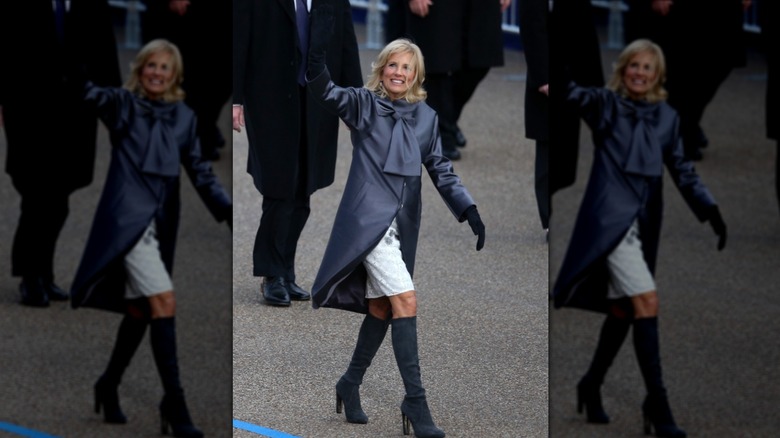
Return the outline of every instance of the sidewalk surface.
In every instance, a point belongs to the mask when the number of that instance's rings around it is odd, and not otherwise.
[[[751,52],[747,67],[734,70],[704,114],[703,128],[711,141],[702,161],[695,163],[695,168],[716,199],[728,228],[728,242],[722,253],[716,250],[717,239],[708,223],[698,223],[669,178],[665,175],[665,212],[656,275],[660,308],[659,316],[661,361],[672,410],[678,425],[692,437],[777,437],[780,420],[775,413],[780,402],[780,388],[776,377],[780,354],[777,336],[780,331],[778,288],[780,281],[780,219],[774,186],[776,143],[765,138],[764,95],[766,84],[765,60],[760,53]],[[550,310],[550,431],[552,437],[638,437],[642,435],[641,406],[645,393],[630,334],[606,378],[602,391],[604,406],[613,421],[608,425],[590,425],[576,411],[576,384],[589,366],[604,316],[576,309]],[[590,169],[592,145],[588,128],[583,129],[577,184],[554,195],[550,251],[551,288],[563,258]],[[609,74],[618,52],[606,49],[602,54],[605,75]]]

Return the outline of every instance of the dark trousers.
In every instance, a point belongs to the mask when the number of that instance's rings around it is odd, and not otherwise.
[[[450,134],[456,125],[466,104],[470,100],[479,84],[488,73],[489,68],[468,68],[455,72],[430,74],[426,75],[426,83],[425,87],[428,94],[427,103],[438,113],[443,145],[445,147],[454,147],[454,132],[451,139]]]
[[[15,179],[12,183],[21,196],[21,211],[12,246],[12,275],[25,277],[30,276],[40,276],[53,281],[53,266],[56,244],[57,240],[69,213],[68,199],[71,192],[67,190],[59,190],[51,184],[45,188],[37,185],[29,186]]]
[[[536,141],[535,166],[535,192],[538,210],[543,230],[549,228],[550,210],[549,171],[548,169],[549,157],[549,142],[545,141]]]
[[[301,130],[297,171],[296,185],[293,199],[279,199],[264,197],[262,205],[262,214],[253,249],[253,276],[274,277],[282,276],[289,281],[295,281],[295,272],[294,267],[297,244],[303,229],[310,214],[310,197],[307,191],[307,156],[306,101],[306,88],[301,86],[300,98],[301,104]]]
[[[282,276],[291,281],[295,280],[294,264],[298,240],[310,214],[310,198],[307,196],[300,199],[287,200],[264,198],[262,206],[263,211],[256,237],[253,252],[254,276]]]

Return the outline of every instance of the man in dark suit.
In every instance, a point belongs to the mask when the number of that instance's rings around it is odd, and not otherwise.
[[[312,193],[331,184],[334,179],[339,122],[338,118],[313,101],[306,91],[304,73],[306,69],[308,38],[308,11],[325,4],[332,6],[334,21],[334,30],[327,47],[327,66],[335,83],[341,86],[362,86],[363,82],[356,39],[348,0],[233,0],[233,128],[239,131],[245,123],[249,145],[247,169],[263,198],[262,213],[253,251],[253,276],[264,276],[263,297],[269,305],[290,306],[290,300],[309,300],[311,295],[296,284],[294,265],[298,240],[310,213],[310,197]]]
[[[503,35],[501,25],[501,14],[510,4],[511,0],[444,0],[433,2],[429,0],[409,0],[407,10],[406,33],[421,49],[425,58],[427,102],[439,115],[443,154],[452,160],[459,160],[461,155],[456,146],[465,146],[466,140],[457,123],[463,109],[491,67],[503,66]]]
[[[21,277],[22,304],[45,308],[51,300],[67,300],[69,295],[54,283],[53,267],[56,242],[69,213],[69,195],[77,189],[87,186],[93,179],[97,129],[97,119],[94,109],[83,102],[72,75],[85,75],[98,85],[121,85],[117,51],[109,7],[106,0],[56,0],[52,1],[0,2],[0,51],[7,62],[0,71],[0,102],[8,144],[6,170],[21,198],[21,212],[11,251],[13,276]],[[26,34],[36,35],[38,43],[33,46],[21,43],[14,29],[22,28]]]
[[[525,130],[527,138],[535,140],[536,144],[535,157],[535,192],[538,210],[542,226],[545,231],[549,229],[550,210],[549,177],[548,165],[549,159],[549,119],[548,115],[549,103],[549,39],[548,24],[549,6],[548,2],[541,0],[519,0],[519,14],[522,44],[527,67],[526,89],[524,102],[525,106]]]

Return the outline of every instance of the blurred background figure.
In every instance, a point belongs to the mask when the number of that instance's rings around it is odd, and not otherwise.
[[[232,91],[231,82],[231,51],[225,49],[232,45],[231,20],[231,8],[223,0],[145,0],[147,10],[142,16],[142,36],[144,43],[159,38],[164,38],[174,43],[180,48],[186,69],[184,82],[182,86],[186,93],[185,103],[195,111],[197,118],[197,131],[200,141],[203,157],[210,160],[216,160],[220,158],[219,149],[226,145],[225,137],[217,125],[220,113],[228,102]]]
[[[733,69],[746,66],[746,48],[743,28],[744,12],[753,0],[690,0],[682,1],[662,0],[626,0],[629,8],[626,14],[625,29],[625,41],[632,41],[638,38],[647,38],[659,44],[666,55],[668,68],[666,87],[669,93],[669,102],[680,114],[680,128],[686,157],[692,160],[703,159],[702,150],[709,145],[709,139],[700,126],[706,108]]]
[[[406,6],[405,35],[396,35],[408,37],[422,49],[427,71],[425,87],[428,93],[428,103],[438,114],[444,155],[451,160],[461,159],[461,153],[457,148],[466,146],[467,140],[458,126],[458,121],[464,107],[491,68],[504,65],[501,14],[510,4],[512,0],[443,0],[435,2],[428,0],[410,0]]]

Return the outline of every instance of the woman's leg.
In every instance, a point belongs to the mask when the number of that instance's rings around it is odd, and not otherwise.
[[[149,297],[152,318],[150,324],[150,330],[151,344],[154,358],[164,389],[164,397],[159,406],[163,433],[167,434],[169,425],[173,430],[173,435],[179,437],[202,437],[203,433],[193,425],[185,402],[184,395],[179,376],[175,322],[175,298],[173,290]]]
[[[639,365],[647,390],[647,396],[643,404],[644,424],[645,432],[649,434],[652,425],[655,429],[656,436],[669,437],[685,437],[686,433],[677,427],[673,418],[668,402],[666,390],[663,383],[660,356],[658,324],[658,299],[656,291],[652,291],[632,297],[635,314],[633,337],[635,350]]]
[[[435,426],[431,416],[421,378],[419,363],[417,329],[416,306],[416,292],[413,290],[389,297],[393,313],[392,326],[392,340],[395,357],[405,387],[406,395],[401,406],[404,434],[409,434],[409,423],[411,423],[416,437],[445,437],[444,432]]]
[[[623,307],[618,304],[624,300],[615,300],[602,326],[597,346],[589,368],[586,374],[582,377],[577,386],[578,412],[582,413],[583,405],[586,409],[587,421],[591,423],[597,423],[604,424],[609,423],[609,417],[603,409],[600,392],[600,388],[603,383],[606,374],[614,359],[618,353],[626,337],[632,321],[630,312],[625,312]]]
[[[125,370],[129,364],[144,336],[149,322],[149,308],[143,300],[128,300],[128,309],[119,327],[113,351],[106,369],[94,386],[95,398],[95,410],[98,414],[102,405],[105,422],[121,424],[126,423],[127,419],[120,407],[117,390]]]
[[[337,413],[341,413],[343,403],[347,421],[351,423],[358,423],[363,424],[367,423],[368,418],[361,406],[359,392],[359,387],[362,383],[364,374],[375,356],[385,337],[389,323],[390,302],[387,297],[368,299],[368,312],[361,325],[353,355],[346,371],[336,385],[337,403]]]

